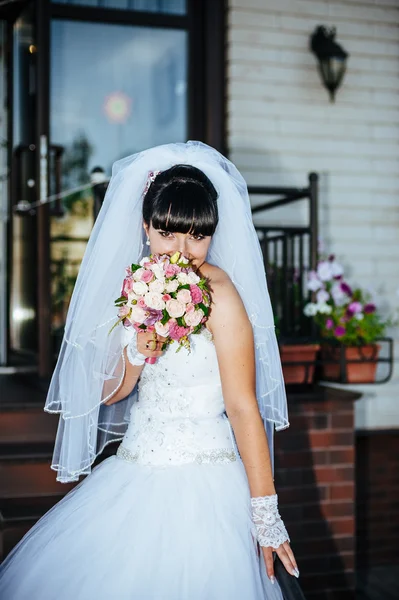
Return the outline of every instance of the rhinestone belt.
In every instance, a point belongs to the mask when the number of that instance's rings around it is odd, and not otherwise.
[[[222,464],[236,461],[237,457],[234,450],[222,448],[207,450],[197,453],[191,453],[185,450],[181,455],[186,459],[191,459],[186,462],[195,462],[199,464]],[[134,463],[140,462],[140,453],[136,452],[132,452],[121,444],[119,446],[116,454],[118,458]]]

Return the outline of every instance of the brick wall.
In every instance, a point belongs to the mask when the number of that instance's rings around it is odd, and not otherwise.
[[[393,0],[229,0],[228,43],[227,145],[230,156],[250,184],[276,186],[306,186],[308,172],[317,171],[320,175],[320,232],[329,249],[336,254],[353,282],[376,289],[383,307],[398,305],[397,257],[399,253],[399,210],[398,206],[399,116],[399,2]],[[343,86],[338,92],[335,104],[330,103],[317,71],[316,62],[308,47],[310,35],[319,24],[337,27],[337,39],[350,54]],[[387,385],[362,387],[363,396],[356,408],[356,426],[370,428],[399,426],[399,352],[395,351],[397,364],[393,380]],[[269,211],[265,217],[257,216],[257,222],[266,218],[269,223],[299,223],[307,217],[305,207],[299,207],[299,211]]]
[[[357,465],[356,474],[357,498],[356,504],[357,512],[356,536],[357,548],[357,564],[359,568],[367,568],[378,565],[399,565],[398,541],[399,537],[399,430],[390,431],[358,432],[356,442]]]
[[[298,560],[302,586],[308,600],[344,600],[354,596],[355,537],[355,474],[354,400],[359,396],[350,392],[321,388],[314,395],[296,394],[289,397],[290,429],[275,435],[276,488],[278,492],[281,511],[291,537],[291,541]]]

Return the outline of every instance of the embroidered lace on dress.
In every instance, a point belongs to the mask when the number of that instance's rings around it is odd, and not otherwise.
[[[169,346],[163,355],[153,365],[146,364],[140,377],[138,400],[132,407],[129,427],[117,454],[119,458],[145,465],[162,465],[181,464],[195,462],[199,464],[215,464],[235,461],[237,457],[234,447],[230,425],[226,417],[215,347],[212,342],[211,334],[204,328],[201,333],[191,336],[191,353],[183,348],[176,354],[176,344]]]

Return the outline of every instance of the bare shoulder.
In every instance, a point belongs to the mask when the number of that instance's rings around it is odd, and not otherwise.
[[[240,296],[234,284],[227,273],[223,269],[207,264],[205,268],[201,269],[201,273],[208,279],[209,285],[211,292],[211,311],[209,321],[209,327],[213,333],[220,326],[224,326],[232,321],[242,323],[246,321],[249,323],[246,311]]]

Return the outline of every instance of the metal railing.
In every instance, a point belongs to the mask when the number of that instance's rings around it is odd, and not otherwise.
[[[269,196],[273,198],[269,201],[252,207],[252,215],[262,213],[266,215],[270,210],[295,204],[304,200],[308,200],[308,223],[303,226],[267,225],[254,225],[258,233],[263,256],[269,291],[274,312],[278,334],[281,341],[287,341],[313,338],[315,334],[313,321],[303,316],[303,307],[308,294],[305,283],[308,271],[316,267],[318,247],[318,174],[310,173],[308,178],[309,186],[302,188],[259,186],[248,186],[249,196]]]

